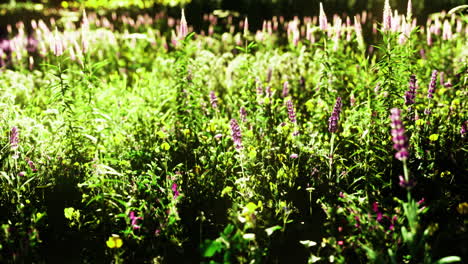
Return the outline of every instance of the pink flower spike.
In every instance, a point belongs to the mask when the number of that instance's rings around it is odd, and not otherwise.
[[[185,38],[188,34],[188,28],[187,21],[186,21],[184,9],[182,9],[182,11],[180,25],[178,33],[178,37],[180,41],[181,40]]]
[[[134,230],[142,228],[140,227],[142,226],[137,225],[137,220],[141,220],[144,218],[140,217],[136,217],[134,212],[130,210],[129,217],[131,221],[131,225]]]

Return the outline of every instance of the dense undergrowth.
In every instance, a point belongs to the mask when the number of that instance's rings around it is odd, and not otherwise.
[[[353,18],[326,15],[289,21],[277,16],[265,22],[262,30],[250,33],[247,20],[207,15],[205,32],[192,33],[185,22],[164,15],[131,17],[114,13],[103,15],[81,13],[47,21],[27,21],[8,27],[9,38],[0,40],[0,89],[2,144],[0,156],[0,212],[0,263],[194,263],[452,263],[467,258],[468,228],[467,127],[467,18],[458,12],[434,14],[423,26],[416,25],[409,12],[402,16],[387,7],[382,23],[371,20],[365,12]]]

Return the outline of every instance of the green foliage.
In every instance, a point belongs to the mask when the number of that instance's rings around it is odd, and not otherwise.
[[[363,26],[369,37],[362,38],[352,25],[342,26],[342,21],[325,32],[314,24],[273,19],[270,34],[267,23],[265,31],[253,32],[239,26],[235,18],[206,16],[211,24],[203,28],[206,35],[184,32],[183,24],[161,13],[156,18],[140,14],[134,17],[121,13],[105,15],[88,12],[86,19],[81,12],[56,21],[54,31],[38,20],[29,40],[26,28],[20,23],[8,33],[8,45],[2,40],[0,63],[1,146],[0,151],[0,228],[0,262],[42,263],[47,260],[44,252],[78,253],[81,262],[177,263],[198,260],[209,263],[282,263],[289,250],[305,250],[289,262],[379,263],[452,263],[466,257],[466,167],[466,135],[468,63],[466,49],[466,17],[439,13],[430,19],[432,43],[427,42],[427,28],[411,27],[409,31],[392,30],[372,32],[372,20]],[[409,156],[403,163],[395,158],[394,141],[390,126],[390,108],[400,108]],[[336,131],[330,132],[329,120],[338,96],[343,100]],[[413,105],[405,101],[409,78],[414,74],[418,81]],[[440,71],[432,98],[427,97],[433,69]],[[435,27],[445,25],[445,35],[436,33]],[[63,244],[69,245],[70,250],[56,247]]]

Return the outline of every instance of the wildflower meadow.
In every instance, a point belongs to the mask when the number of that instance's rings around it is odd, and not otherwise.
[[[195,28],[188,18],[193,10],[178,8],[176,17],[162,12],[128,11],[70,6],[64,1],[59,9],[43,9],[43,16],[5,25],[5,34],[0,35],[0,132],[0,263],[399,263],[468,263],[468,4],[430,14],[424,22],[413,16],[411,0],[405,9],[397,9],[387,0],[380,13],[334,14],[324,1],[314,16],[294,17],[273,16],[254,27],[248,16],[220,9],[202,16],[202,23]],[[0,12],[8,12],[8,5],[0,5]]]

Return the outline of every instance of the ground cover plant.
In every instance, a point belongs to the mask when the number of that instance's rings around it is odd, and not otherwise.
[[[261,30],[253,31],[247,18],[221,11],[204,16],[204,27],[195,33],[182,12],[179,19],[162,14],[133,16],[115,12],[65,12],[47,19],[24,21],[7,27],[8,35],[0,40],[0,90],[2,145],[0,155],[0,263],[462,263],[468,259],[468,198],[467,119],[468,21],[462,6],[449,12],[436,13],[419,25],[412,15],[410,1],[404,15],[392,9],[387,0],[381,21],[365,11],[353,17],[326,14],[321,4],[318,16],[290,19],[278,16],[264,22]]]

